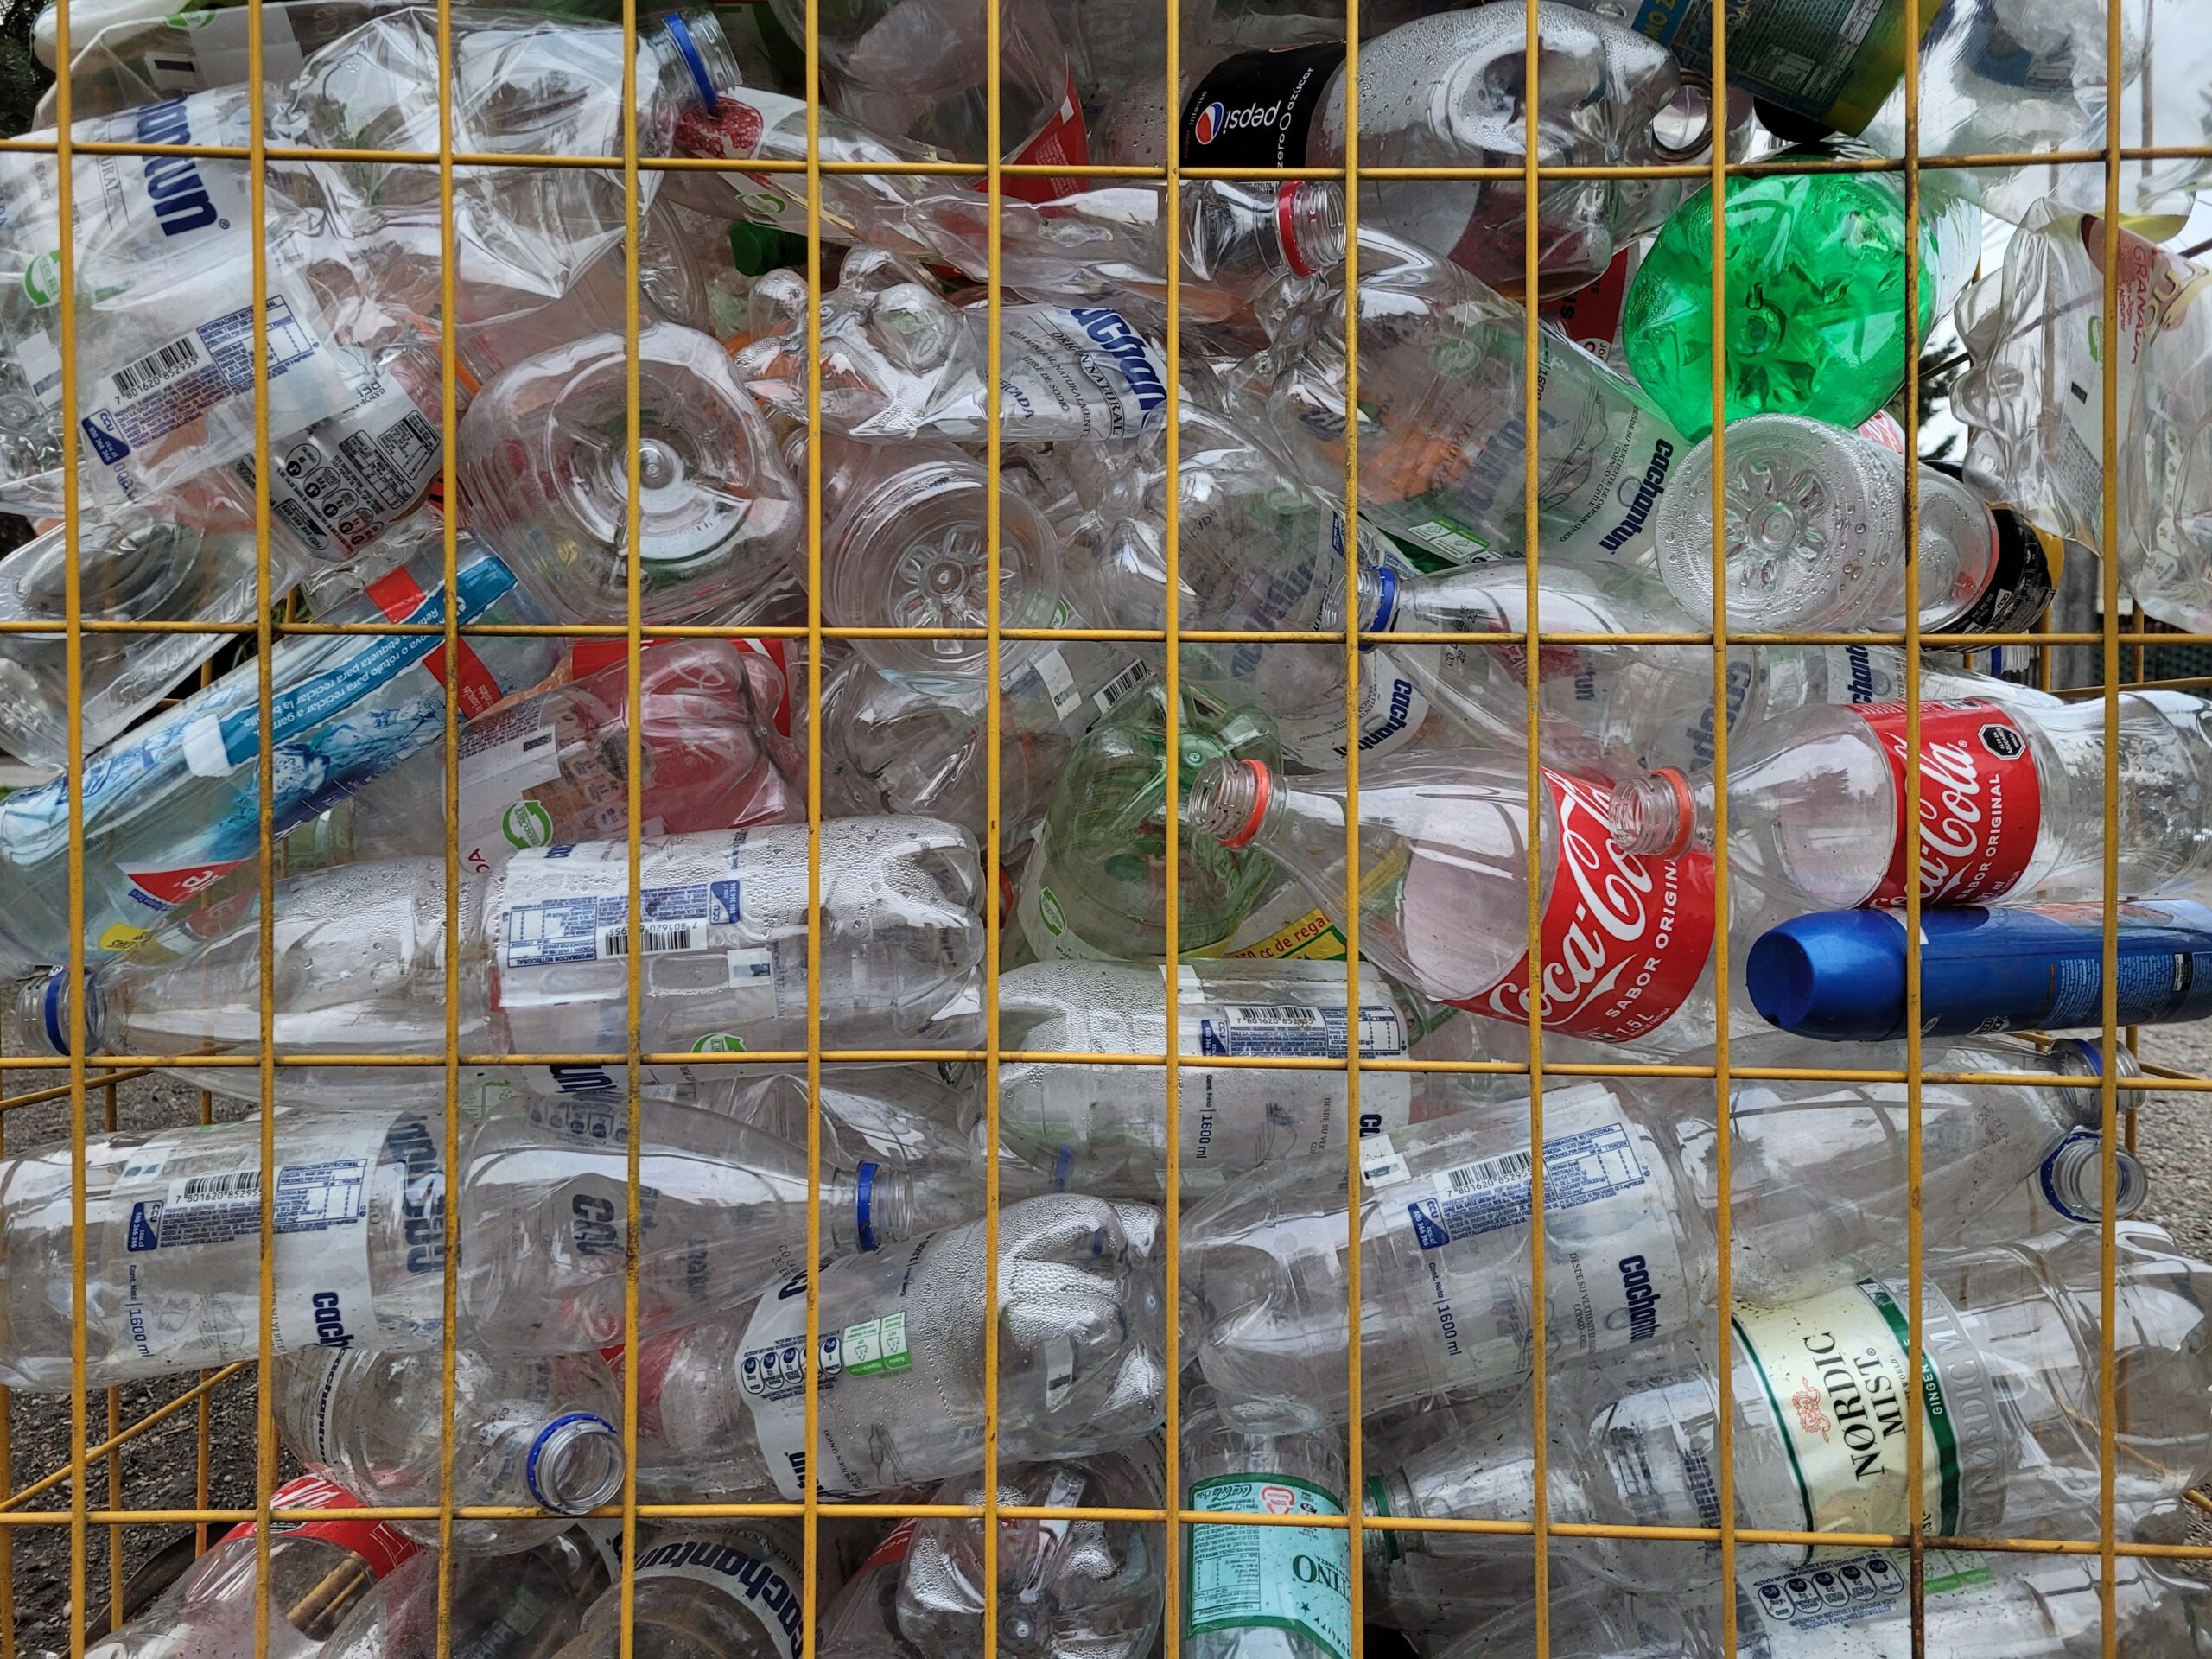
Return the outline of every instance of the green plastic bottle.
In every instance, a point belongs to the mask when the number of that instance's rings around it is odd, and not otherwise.
[[[1796,414],[1853,427],[1881,408],[1903,385],[1909,336],[1904,305],[1906,235],[1903,180],[1894,174],[1831,174],[1743,177],[1729,181],[1726,215],[1726,416],[1731,421],[1763,411]],[[1700,439],[1711,430],[1711,200],[1709,187],[1684,203],[1662,226],[1630,285],[1624,318],[1624,354],[1637,383],[1687,436]],[[1924,339],[1938,308],[1948,306],[1973,268],[1979,241],[1980,212],[1970,203],[1946,200],[1923,188],[1917,327],[1909,337]],[[1783,159],[1831,159],[1834,152],[1801,149]]]
[[[1073,747],[1054,791],[1015,903],[1018,927],[1007,944],[1021,961],[1095,958],[1156,959],[1166,952],[1166,700],[1164,684],[1156,679],[1130,694]],[[1273,872],[1266,857],[1227,849],[1185,830],[1179,839],[1179,950],[1197,951],[1226,940],[1267,885]],[[1227,707],[1201,692],[1185,688],[1180,698],[1179,797],[1186,794],[1199,768],[1216,756],[1277,760],[1281,748],[1271,719],[1256,707]]]

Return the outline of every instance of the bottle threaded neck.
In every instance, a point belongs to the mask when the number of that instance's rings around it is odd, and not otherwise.
[[[1660,768],[1647,776],[1617,785],[1611,804],[1612,834],[1616,844],[1626,853],[1673,858],[1688,849],[1694,823],[1694,801],[1685,776],[1673,768]]]
[[[2102,1175],[2104,1141],[2098,1134],[2076,1130],[2047,1157],[2040,1174],[2044,1197],[2055,1211],[2079,1223],[2094,1224],[2103,1217]],[[2115,1215],[2124,1218],[2137,1213],[2149,1192],[2147,1174],[2136,1157],[2123,1147],[2115,1149]]]
[[[1233,850],[1248,845],[1260,828],[1272,796],[1272,774],[1262,761],[1218,756],[1200,767],[1184,801],[1184,823],[1194,832],[1208,835]]]
[[[620,1434],[607,1419],[594,1413],[572,1412],[553,1420],[533,1440],[526,1461],[526,1481],[533,1498],[546,1509],[563,1514],[582,1514],[610,1500],[620,1489],[623,1477],[624,1454]]]
[[[1343,264],[1345,247],[1345,203],[1342,185],[1332,181],[1285,181],[1278,188],[1275,202],[1276,234],[1283,262],[1293,274],[1301,276],[1325,276],[1333,272]]]

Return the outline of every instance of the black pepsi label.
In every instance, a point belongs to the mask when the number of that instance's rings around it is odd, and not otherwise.
[[[1306,164],[1308,137],[1313,122],[1347,51],[1341,42],[1240,54],[1210,70],[1187,100],[1179,123],[1181,164],[1185,167],[1295,167]]]

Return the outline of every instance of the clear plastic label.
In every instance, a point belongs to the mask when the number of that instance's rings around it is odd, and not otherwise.
[[[777,966],[773,950],[734,942],[741,919],[741,862],[746,834],[741,830],[671,837],[640,849],[639,882],[642,927],[632,929],[626,843],[609,842],[521,849],[508,861],[486,909],[499,966],[507,971],[622,958],[634,947],[645,952],[724,950],[733,992],[759,991],[764,1014],[773,1013]]]
[[[1916,1415],[1923,1436],[1923,1523],[1929,1531],[1955,1535],[1959,1529],[1961,1478],[1955,1431],[1936,1365],[1923,1352],[1919,1390],[1913,1389],[1906,1363],[1906,1317],[1885,1287],[1872,1281],[1776,1308],[1739,1304],[1732,1320],[1739,1352],[1750,1371],[1752,1398],[1766,1406],[1784,1446],[1807,1531],[1899,1532],[1908,1529],[1907,1439]]]
[[[1351,1651],[1350,1532],[1338,1528],[1192,1523],[1185,1528],[1185,1583],[1188,1586],[1187,1631],[1192,1635],[1230,1630],[1277,1629],[1303,1637],[1338,1659],[1349,1659]],[[1313,1483],[1282,1474],[1224,1475],[1192,1483],[1189,1507],[1208,1512],[1338,1516],[1345,1514],[1341,1498]]]
[[[421,503],[439,470],[443,451],[438,429],[394,378],[372,375],[360,388],[355,405],[283,440],[273,447],[270,505],[312,555],[342,560],[368,545]],[[250,453],[233,463],[232,471],[249,493],[255,487],[255,461]]]
[[[560,776],[560,734],[542,699],[533,699],[473,724],[461,735],[459,765],[461,804],[459,836],[463,849],[483,844],[500,851],[545,847],[552,842],[552,820],[545,809],[529,798],[529,791],[556,781]]]
[[[806,1279],[802,1272],[759,1301],[741,1342],[738,1381],[769,1473],[782,1497],[793,1501],[802,1497],[809,1454],[804,1433]],[[821,1333],[819,1395],[826,1396],[844,1373],[848,1333],[874,1325],[878,1357],[887,1357],[883,1340],[885,1315],[869,1322]],[[825,1434],[817,1443],[824,1462],[817,1479],[823,1491],[849,1491],[866,1486],[838,1457],[831,1438]],[[904,1309],[895,1313],[900,1354],[906,1353]],[[866,1374],[906,1368],[885,1363]]]
[[[1444,1169],[1431,1178],[1432,1194],[1408,1205],[1417,1241],[1422,1249],[1440,1249],[1452,1242],[1509,1227],[1527,1226],[1531,1217],[1532,1158],[1525,1149]],[[1650,1179],[1624,1122],[1548,1138],[1543,1145],[1546,1215],[1618,1197],[1646,1186]]]

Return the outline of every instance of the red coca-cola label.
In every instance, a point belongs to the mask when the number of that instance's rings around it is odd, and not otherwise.
[[[474,718],[501,700],[502,694],[495,677],[466,639],[455,640],[454,661],[460,709],[463,718]],[[428,595],[404,566],[365,587],[365,594],[393,622],[407,622],[416,616]],[[447,681],[445,649],[442,641],[435,643],[422,665],[442,683]]]
[[[1087,137],[1076,79],[1071,69],[1063,100],[1034,137],[1007,161],[1019,165],[1085,165],[1088,162]],[[1001,177],[1001,195],[1045,204],[1079,193],[1089,187],[1082,177],[1020,175]],[[988,179],[978,179],[975,187],[980,191],[988,188]]]
[[[1623,852],[1613,842],[1611,828],[1611,784],[1545,771],[1557,816],[1558,862],[1542,918],[1541,941],[1544,1028],[1599,1041],[1630,1041],[1656,1028],[1681,1007],[1703,975],[1715,929],[1712,858],[1700,851],[1666,860]],[[1471,1012],[1522,1025],[1529,1020],[1529,962],[1526,955],[1488,991],[1456,1004]]]
[[[336,1544],[359,1557],[378,1580],[421,1551],[421,1546],[387,1523],[359,1520],[279,1521],[272,1524],[272,1535],[315,1538]],[[277,1510],[353,1509],[367,1507],[359,1498],[321,1477],[307,1474],[283,1485],[271,1495],[271,1507]],[[253,1535],[256,1522],[242,1522],[224,1535],[223,1542]]]
[[[1921,711],[1920,892],[1924,903],[1967,904],[2003,894],[2017,885],[2033,854],[2040,830],[2040,782],[2030,746],[2012,716],[1999,705],[1975,699],[1923,704]],[[1905,832],[1906,708],[1902,702],[1864,704],[1855,710],[1882,740],[1890,764],[1896,809],[1891,860],[1881,883],[1866,902],[1878,904],[1903,900],[1909,839]]]

